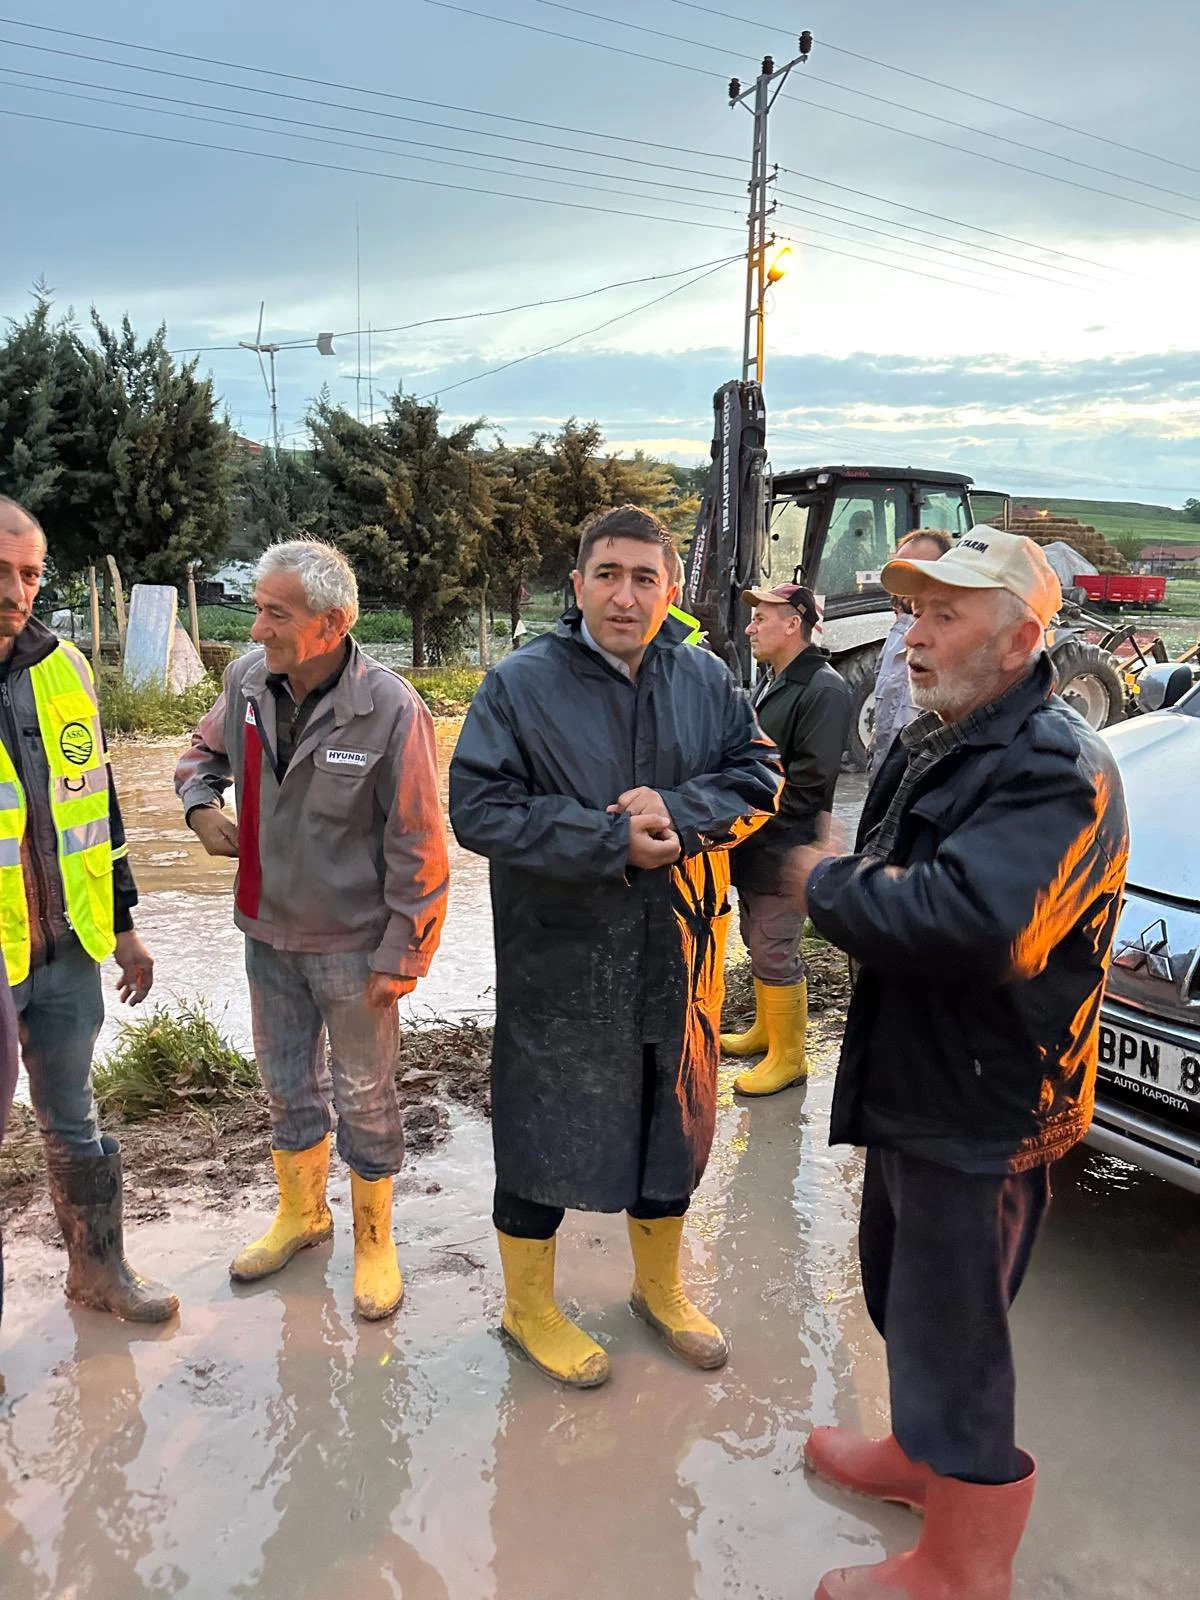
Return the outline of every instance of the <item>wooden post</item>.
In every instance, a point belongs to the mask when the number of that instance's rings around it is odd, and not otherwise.
[[[90,565],[88,571],[88,577],[92,642],[92,661],[94,673],[99,677],[102,661],[100,614],[100,605],[95,565]]]
[[[194,564],[189,564],[187,582],[187,594],[189,611],[190,633],[198,657],[201,653],[201,646],[195,581],[194,574],[195,568]]]
[[[486,672],[489,666],[489,629],[487,599],[489,579],[485,577],[479,600],[479,667]]]
[[[107,555],[106,560],[112,579],[118,635],[119,655],[123,663],[126,638],[126,616],[121,576],[114,557]]]

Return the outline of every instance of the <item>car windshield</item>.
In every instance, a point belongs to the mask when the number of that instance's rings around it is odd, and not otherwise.
[[[1197,685],[1172,708],[1178,712],[1200,719],[1200,685]]]

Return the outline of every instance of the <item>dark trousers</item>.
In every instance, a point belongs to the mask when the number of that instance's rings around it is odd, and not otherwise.
[[[494,1197],[493,1220],[496,1230],[512,1237],[543,1240],[551,1238],[557,1231],[565,1216],[565,1209],[541,1204],[497,1188]],[[628,1215],[643,1220],[657,1220],[668,1217],[680,1217],[686,1214],[691,1201],[689,1197],[674,1201],[664,1201],[642,1199],[628,1208]]]
[[[1007,1312],[1023,1280],[1051,1192],[1048,1166],[1010,1176],[973,1175],[887,1149],[871,1148],[867,1152],[859,1240],[862,1281],[869,1315],[886,1342],[893,1432],[909,1459],[928,1464],[937,1475],[994,1484],[1017,1481],[1026,1470],[1015,1443],[1015,1376]]]

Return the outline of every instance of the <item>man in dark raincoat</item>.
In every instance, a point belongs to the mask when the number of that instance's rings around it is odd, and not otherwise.
[[[687,1298],[678,1273],[684,1214],[705,1167],[713,1135],[730,848],[773,814],[782,777],[775,752],[758,728],[747,698],[715,656],[684,644],[685,627],[666,616],[675,595],[676,558],[667,531],[652,515],[628,506],[600,513],[584,530],[573,580],[577,602],[554,631],[517,651],[489,673],[468,715],[450,770],[450,817],[460,844],[490,859],[497,969],[497,1015],[493,1056],[493,1132],[497,1174],[494,1214],[507,1288],[502,1329],[548,1375],[583,1388],[605,1381],[609,1361],[600,1346],[562,1314],[554,1299],[555,1235],[566,1208],[628,1213],[635,1272],[631,1305],[683,1360],[708,1370],[728,1357],[723,1335]]]

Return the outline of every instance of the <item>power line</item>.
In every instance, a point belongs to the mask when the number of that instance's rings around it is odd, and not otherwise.
[[[821,38],[817,41],[822,48],[938,88],[1075,135],[1192,173],[1200,173],[1200,169],[1156,152],[1137,147],[1109,137],[979,93],[849,49]],[[745,18],[690,0],[669,0],[675,4],[687,9],[717,17],[724,21],[759,27],[780,33],[789,31],[765,20]]]
[[[243,122],[221,118],[197,116],[189,112],[180,112],[156,106],[132,107],[122,100],[101,99],[94,96],[45,87],[40,83],[20,86],[41,93],[60,95],[87,102],[129,109],[141,109],[156,115],[182,117],[205,124],[258,132],[264,131],[279,137],[296,138],[353,150],[376,151],[378,147],[370,144],[350,143],[344,140],[326,139],[272,129],[256,130]],[[542,167],[555,171],[608,178],[620,183],[628,181],[689,194],[712,194],[711,189],[682,185],[655,178],[643,178],[630,174],[627,179],[621,175],[576,168],[559,164],[529,161],[525,158],[502,155],[495,156],[485,151],[460,151],[455,147],[455,153],[476,155],[486,160],[501,160]],[[987,261],[983,261],[962,251],[946,249],[942,246],[928,246],[932,252],[969,263],[965,270],[978,272],[981,268],[1030,278],[1061,289],[1077,290],[1080,286],[1022,268],[1014,268]],[[817,221],[831,221],[856,228],[861,232],[873,233],[882,238],[908,242],[904,235],[855,222],[847,224],[844,218],[828,216],[826,212],[816,211],[814,215]],[[435,165],[477,172],[481,170],[472,164],[424,156],[415,156],[402,152],[380,152],[387,154],[394,154],[400,159],[411,161],[423,160]],[[193,106],[207,104],[168,96],[151,95],[140,97],[164,101],[171,105]],[[326,128],[324,124],[270,116],[269,120],[318,129]],[[500,174],[506,176],[516,176],[541,183],[563,184],[563,180],[558,178],[544,178],[536,174]],[[400,144],[413,144],[422,149],[442,149],[444,146],[430,144],[423,141],[397,140]],[[886,222],[890,219],[876,217],[873,213],[855,213],[854,208],[834,206],[834,209],[865,216],[872,220]],[[575,183],[573,189],[588,189],[605,194],[619,192],[593,185]],[[101,84],[92,86],[119,96],[124,91],[118,87]],[[824,234],[822,229],[814,226],[813,231],[818,238],[824,236],[846,240],[845,234]],[[363,134],[364,138],[390,138],[386,135]],[[42,79],[48,75],[22,73],[21,75]],[[718,214],[722,214],[719,207],[704,207]],[[74,81],[50,78],[53,83]],[[233,109],[225,107],[209,107],[209,109],[224,110]],[[336,129],[331,131],[356,132],[352,129]],[[13,69],[0,67],[0,72],[8,72]],[[794,198],[808,201],[808,197],[796,196]],[[946,236],[929,234],[933,239]],[[306,344],[311,341],[298,341],[297,344]],[[695,203],[688,201],[691,206],[695,209]],[[1085,290],[1091,294],[1095,290]],[[671,202],[681,204],[686,202]]]
[[[742,165],[738,158],[614,133],[603,133],[404,95],[372,88],[254,66],[122,40],[13,19],[0,17],[0,23],[65,37],[245,72],[402,103],[413,104],[553,131],[565,132],[639,146],[695,155]],[[283,95],[254,84],[225,86],[292,99],[303,99],[307,97]],[[160,69],[143,68],[134,63],[106,62],[130,70],[156,71],[165,76],[189,77]],[[14,44],[27,49],[48,49],[14,41],[0,41]],[[73,52],[52,49],[49,53],[73,56]],[[76,58],[94,61],[105,58],[82,56]],[[309,101],[325,105],[336,105],[332,102]],[[218,80],[195,79],[210,83]]]
[[[236,93],[260,95],[302,104],[347,111],[357,116],[378,117],[391,121],[524,144],[639,165],[655,166],[668,171],[691,172],[695,169],[670,164],[652,162],[643,157],[630,157],[607,151],[599,151],[535,139],[347,104],[343,102],[273,90],[257,84],[242,84],[198,74],[184,73],[47,46],[31,45],[21,41],[0,38],[0,44],[113,67],[123,71],[133,71],[229,89]],[[6,71],[28,77],[105,89],[142,98],[168,101],[172,103],[206,105],[206,102],[191,102],[175,97],[138,91],[123,85],[98,84],[8,67]],[[246,109],[209,106],[210,109],[236,110],[237,114],[284,122],[295,121],[304,126],[325,126]],[[735,162],[735,158],[678,147],[652,145],[653,148],[699,155],[711,159]],[[390,139],[394,136],[362,129],[336,129],[368,137]],[[617,136],[574,129],[563,129],[586,137],[611,138]],[[735,174],[704,174],[722,181],[735,181]],[[488,116],[493,114],[454,107],[469,115]],[[551,130],[558,124],[531,124]],[[248,68],[238,69],[258,72],[266,69]],[[352,92],[375,93],[369,89]],[[433,105],[437,102],[416,102]]]
[[[135,71],[226,88],[241,94],[255,94],[298,103],[348,111],[355,115],[384,117],[388,120],[501,139],[507,142],[526,143],[539,147],[562,150],[593,157],[686,172],[694,170],[652,161],[640,157],[625,157],[610,151],[592,151],[551,141],[536,140],[490,130],[472,129],[431,119],[409,116],[271,89],[259,84],[243,84],[196,74],[182,73],[53,47],[33,45],[22,41],[0,40],[14,47],[115,67],[123,71]],[[738,159],[724,154],[639,139],[629,136],[550,123],[433,101],[358,86],[331,84],[342,91],[437,109],[449,110],[470,116],[537,128],[546,131],[566,132],[587,138],[625,143],[637,147],[690,155],[740,166]],[[285,80],[325,86],[328,81],[212,58],[124,41],[29,23],[14,24],[52,34],[108,44],[118,47],[206,64],[221,65],[236,71],[280,77]],[[1007,235],[882,197],[866,196],[917,214],[927,216],[1029,248],[1097,267],[1111,273],[1121,270],[1087,258],[1076,256],[1053,247]],[[273,118],[267,113],[244,111],[238,114],[250,115],[266,120],[286,121],[291,119]],[[809,174],[798,174],[831,187],[846,189],[845,185],[837,185]],[[169,96],[142,96],[141,92],[125,88],[120,91],[141,97],[171,100]],[[389,136],[365,131],[363,137],[385,138]],[[699,174],[719,179],[718,174]],[[30,77],[47,76],[29,73]],[[24,69],[9,69],[15,73]]]
[[[842,218],[830,218],[840,224],[882,238],[914,243],[920,249],[968,263],[966,267],[957,269],[977,272],[987,270],[1008,273],[1014,277],[1018,276],[1018,270],[988,261],[981,261],[963,251],[949,250],[943,246],[921,245],[919,241],[906,241],[905,236],[873,227],[857,221],[848,221]],[[1087,288],[1081,285],[1045,277],[1037,273],[1020,272],[1020,276],[1032,278],[1056,288],[1070,292],[1098,295],[1100,291],[1094,288]],[[785,223],[789,222],[793,225],[808,226],[807,215],[796,215],[783,210],[776,213]],[[888,246],[877,246],[874,248],[887,250]],[[922,233],[926,230],[914,230]],[[846,237],[836,235],[830,237]]]
[[[481,319],[578,301],[618,289],[671,279],[708,268],[716,269],[742,259],[742,251],[713,261],[690,265],[684,268],[606,284],[572,294],[482,311],[458,313],[427,318],[397,326],[381,328],[373,325],[370,331],[376,335],[401,333],[428,326]],[[188,347],[172,350],[171,354],[203,353],[243,348],[236,346]],[[348,338],[369,330],[355,328],[331,333],[330,338]],[[279,348],[300,348],[312,344],[312,340],[279,341]]]
[[[421,401],[436,398],[487,377],[495,375],[530,360],[559,349],[580,339],[602,331],[618,322],[639,314],[690,288],[720,271],[732,262],[725,261],[639,306],[618,314],[591,328],[574,334],[519,357],[514,358],[500,365],[418,397]],[[741,260],[740,254],[730,260]]]
[[[0,115],[90,131],[99,131],[197,149],[236,154],[322,170],[363,175],[447,191],[462,192],[658,222],[664,222],[726,233],[733,231],[716,224],[685,218],[666,217],[541,196],[531,196],[349,166],[338,163],[318,162],[277,152],[268,152],[186,139],[180,137],[19,111],[0,106]],[[883,262],[806,241],[805,248],[888,270],[906,273],[956,287],[996,294],[1003,293],[977,285]]]
[[[186,139],[180,137],[19,111],[0,106],[0,115],[92,131],[100,131],[198,149],[250,156],[266,160],[322,170],[375,177],[385,180],[453,192],[462,192],[641,220],[729,233],[736,231],[721,225],[686,218],[670,217],[542,196],[533,196],[357,167],[337,163],[319,162],[278,152],[270,152]]]
[[[933,146],[1085,192],[1191,222],[1200,222],[1199,217],[1053,173],[1043,172],[986,152],[978,151],[910,129],[863,116],[803,95],[784,93],[781,98],[894,134],[898,133]],[[549,29],[480,11],[444,0],[425,0],[426,5],[561,39],[647,62],[713,78],[725,78],[722,74],[688,64],[629,50],[556,30]],[[1148,188],[1137,179],[1122,179]]]
[[[922,110],[914,113],[930,120],[982,138],[990,138],[1006,145],[1139,186],[1179,199],[1200,204],[1200,196],[1171,189],[1066,155],[1024,142],[990,130],[963,123],[931,111]],[[698,41],[681,39],[679,35],[650,28],[588,9],[567,5],[561,0],[538,0],[539,4],[592,20],[681,44],[687,44],[729,58],[730,52],[725,48]],[[811,70],[806,77],[828,87],[861,98],[875,100],[870,92],[832,80]],[[866,56],[857,56],[859,60],[872,61]],[[854,57],[855,51],[840,52]],[[871,62],[881,66],[885,63]]]
[[[930,219],[942,221],[954,226],[968,228],[991,237],[1023,245],[1031,249],[1046,250],[1065,259],[1096,267],[1108,272],[1128,276],[1123,270],[1089,258],[1078,256],[974,224],[919,208],[866,191],[837,183],[797,169],[779,167],[779,173],[786,176],[802,178],[839,191],[895,207]],[[1014,257],[1020,261],[1026,258]]]
[[[154,106],[132,106],[128,102],[33,85],[18,86],[35,92],[118,108],[183,119],[211,126],[227,127],[370,153],[379,153],[403,160],[414,161],[492,176],[492,169],[481,169],[478,165],[425,155],[412,155],[402,151],[381,150],[377,144],[365,144],[275,129],[258,128],[244,122],[220,117],[210,117]],[[633,182],[686,194],[705,194],[713,197],[710,188],[684,185],[665,180],[607,173],[502,154],[469,150],[458,152],[493,161],[503,161],[579,175],[609,178],[620,184]],[[494,173],[503,177],[566,186],[567,179],[542,177],[535,173],[502,172]],[[424,141],[395,139],[391,136],[362,133],[361,138],[383,138],[395,143],[415,145],[423,150],[446,149],[444,145]],[[663,198],[665,203],[710,211],[718,215],[726,214],[722,207],[698,205],[690,199],[677,201]],[[571,190],[586,190],[603,194],[618,194],[622,191],[586,183],[570,182]],[[631,195],[632,199],[659,200],[659,196]],[[301,122],[301,126],[320,128],[325,125]],[[298,119],[271,119],[293,123]],[[112,89],[112,94],[120,94],[122,90]],[[740,198],[729,194],[730,201]],[[196,104],[180,100],[179,104]],[[357,130],[330,130],[353,132]]]

